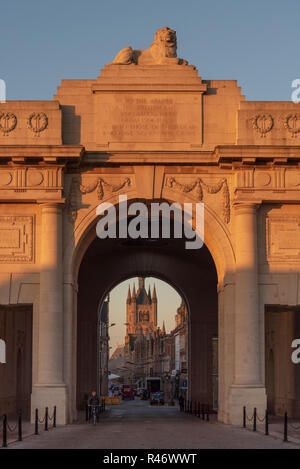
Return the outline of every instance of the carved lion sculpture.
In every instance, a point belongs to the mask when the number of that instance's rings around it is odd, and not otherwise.
[[[177,44],[176,31],[173,30],[167,27],[163,27],[155,33],[154,41],[147,50],[133,50],[130,46],[126,47],[119,52],[112,63],[116,65],[127,65],[131,64],[142,65],[170,64],[187,65],[188,61],[178,58],[177,57]]]

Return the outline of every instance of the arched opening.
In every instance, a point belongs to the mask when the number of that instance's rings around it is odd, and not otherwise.
[[[213,383],[212,377],[215,372],[213,362],[213,352],[218,336],[218,311],[217,274],[214,261],[206,245],[197,250],[185,250],[185,239],[172,237],[168,239],[146,240],[134,242],[127,242],[122,239],[100,239],[96,237],[94,225],[88,235],[89,245],[81,259],[78,275],[77,328],[77,381],[76,404],[78,409],[82,408],[85,402],[86,394],[97,387],[97,322],[99,305],[103,302],[110,290],[121,281],[134,276],[143,277],[156,277],[167,282],[175,288],[188,305],[190,314],[190,367],[189,398],[213,406],[216,401],[216,387]]]
[[[123,281],[111,290],[99,309],[98,368],[98,391],[101,396],[108,396],[110,401],[114,397],[123,401],[133,400],[134,396],[143,400],[151,400],[152,393],[159,392],[164,404],[173,405],[175,400],[181,396],[185,399],[188,395],[189,353],[189,317],[188,306],[176,290],[167,283],[156,278],[146,277],[137,277]]]

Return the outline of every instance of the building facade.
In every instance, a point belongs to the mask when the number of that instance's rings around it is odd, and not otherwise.
[[[56,405],[58,424],[76,420],[80,396],[97,385],[99,372],[97,363],[99,306],[114,285],[133,276],[156,276],[167,281],[178,290],[188,306],[189,338],[188,392],[191,399],[203,402],[212,401],[212,339],[218,337],[218,417],[221,422],[240,424],[243,405],[256,408],[261,416],[268,404],[277,415],[286,409],[291,416],[300,416],[300,366],[291,361],[291,338],[300,338],[300,260],[299,256],[300,188],[299,105],[291,102],[247,101],[235,80],[202,79],[195,67],[176,57],[176,33],[169,29],[158,30],[151,46],[142,52],[127,47],[93,79],[63,80],[51,101],[8,101],[0,104],[0,338],[6,342],[6,363],[0,363],[0,410],[8,412],[16,408],[19,395],[30,404],[32,419],[35,410]],[[99,203],[106,202],[118,207],[119,195],[126,195],[129,207],[135,202],[204,203],[204,247],[190,252],[179,238],[151,240],[99,239],[96,232]],[[118,224],[123,212],[118,212]]]
[[[145,279],[140,276],[138,290],[133,286],[132,293],[129,287],[126,305],[126,318],[127,316],[124,355],[126,371],[122,373],[124,382],[135,385],[140,388],[147,388],[147,380],[158,379],[160,390],[165,391],[165,400],[170,401],[182,394],[187,398],[188,388],[188,324],[187,309],[183,300],[175,315],[175,328],[167,334],[164,321],[161,329],[157,326],[158,300],[154,284],[152,296],[149,288],[148,294],[145,288]]]
[[[145,277],[138,277],[138,288],[137,292],[133,284],[132,293],[129,286],[126,304],[126,325],[125,348],[125,363],[129,370],[126,379],[128,384],[136,384],[140,387],[145,387],[147,377],[153,376],[157,373],[155,353],[157,353],[157,344],[162,334],[160,330],[157,326],[157,299],[155,286],[154,284],[152,295],[150,289],[146,293],[145,284]]]

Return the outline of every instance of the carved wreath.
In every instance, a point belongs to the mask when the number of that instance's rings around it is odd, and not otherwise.
[[[166,186],[170,188],[175,188],[175,187],[184,193],[189,193],[195,190],[197,199],[202,202],[203,198],[203,187],[210,194],[217,194],[222,188],[223,196],[223,205],[222,212],[225,223],[229,223],[230,219],[230,196],[227,182],[226,177],[222,179],[215,184],[209,185],[202,180],[202,178],[198,178],[194,181],[192,183],[186,184],[181,183],[174,178],[176,177],[169,177],[166,181]]]
[[[0,129],[4,134],[6,136],[13,130],[14,130],[17,124],[17,117],[11,112],[7,112],[5,113],[1,113],[0,116]]]
[[[300,124],[299,126],[300,118],[300,114],[291,114],[287,116],[284,121],[284,126],[288,131],[292,133],[292,137],[296,138],[298,133],[300,132]]]
[[[259,114],[254,117],[251,120],[253,128],[258,132],[259,132],[261,137],[265,137],[267,133],[271,131],[273,127],[274,123],[273,117],[269,114]]]
[[[37,113],[35,112],[28,117],[28,123],[27,121],[28,126],[37,137],[41,134],[40,133],[46,129],[48,125],[48,118],[46,114],[42,112]]]

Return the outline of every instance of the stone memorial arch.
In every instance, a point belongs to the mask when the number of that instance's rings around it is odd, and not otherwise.
[[[291,341],[300,337],[299,307],[300,283],[300,117],[298,105],[291,102],[247,102],[235,80],[202,80],[195,67],[176,56],[176,32],[164,27],[156,33],[153,44],[145,51],[125,47],[96,79],[62,80],[53,101],[10,101],[0,104],[0,337],[6,344],[6,363],[0,363],[0,411],[12,411],[21,403],[32,409],[57,406],[59,423],[67,423],[76,418],[79,391],[95,379],[95,366],[88,363],[95,348],[96,308],[106,291],[119,281],[131,275],[154,274],[174,285],[189,303],[191,331],[191,363],[189,373],[189,398],[211,400],[211,338],[218,335],[219,385],[219,421],[240,425],[243,406],[256,407],[261,414],[267,405],[278,415],[287,410],[290,415],[300,417],[300,366],[291,362]],[[179,240],[172,239],[164,246],[129,247],[116,240],[101,240],[96,237],[97,207],[103,201],[116,205],[120,194],[126,194],[129,201],[205,202],[205,246],[196,252],[185,250]]]

